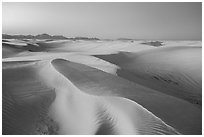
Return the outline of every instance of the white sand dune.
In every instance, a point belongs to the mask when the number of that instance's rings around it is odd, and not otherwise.
[[[15,42],[3,42],[3,44],[6,44],[18,46],[20,47],[21,46],[27,46],[27,44],[23,42],[17,42],[19,43]]]
[[[202,41],[164,41],[162,42],[166,45],[164,46],[171,46],[169,47],[178,46],[176,47],[181,46],[189,46],[198,47],[202,47]]]
[[[81,90],[89,94],[100,96],[118,96],[127,98],[132,100],[140,104],[146,108],[167,123],[178,130],[181,134],[201,134],[201,124],[202,126],[201,117],[202,119],[201,109],[197,108],[196,106],[181,99],[161,93],[161,92],[153,90],[136,83],[133,83],[127,80],[121,78],[101,71],[81,64],[65,61],[61,61],[55,64],[59,65],[58,70],[65,76]]]
[[[55,66],[64,75],[69,78],[79,87],[89,94],[94,94],[102,96],[118,96],[129,98],[141,104],[169,123],[181,131],[185,134],[200,134],[199,124],[200,118],[200,113],[198,109],[194,107],[190,104],[186,102],[151,90],[138,85],[132,84],[117,77],[95,69],[83,65],[61,60],[56,62],[55,61]],[[4,76],[3,77],[4,81],[3,85],[4,93],[8,93],[9,97],[4,104],[10,104],[10,99],[14,98],[18,99],[20,97],[27,102],[33,101],[36,102],[36,97],[41,97],[42,93],[45,94],[41,91],[57,90],[55,88],[51,87],[49,83],[45,84],[47,82],[46,78],[41,76],[45,76],[52,80],[49,76],[53,77],[52,76],[58,73],[60,77],[57,77],[56,80],[53,85],[57,84],[66,84],[60,80],[62,76],[60,73],[53,69],[54,72],[50,72],[50,68],[54,66],[47,64],[47,61],[40,61],[39,63],[35,62],[30,62],[26,63],[25,61],[19,62],[4,62],[3,66],[6,66],[3,72]],[[3,113],[5,119],[7,119],[8,126],[4,125],[4,129],[10,133],[31,134],[36,134],[34,129],[27,125],[24,132],[20,128],[18,132],[12,131],[19,126],[12,124],[12,127],[8,122],[12,117],[13,112],[6,111],[6,113]],[[40,133],[43,131],[46,133],[53,133],[52,128],[54,128],[54,134],[58,134],[58,124],[51,124],[53,123],[50,117],[45,120],[41,120],[45,117],[40,118],[41,121],[39,125],[43,125],[41,129],[36,133]],[[28,111],[32,114],[28,114],[27,109],[21,105],[21,112],[26,116],[32,116],[33,111]],[[139,134],[149,134],[150,127],[146,130],[143,129],[143,132],[139,132]],[[47,70],[45,69],[43,70],[43,74],[39,76],[39,72],[42,68],[46,68],[47,65]],[[111,104],[115,103],[108,99],[104,101]],[[21,102],[11,101],[16,105],[22,104]],[[53,108],[67,107],[64,105],[57,106]],[[26,129],[30,127],[33,132],[26,131]],[[17,118],[18,122],[16,123],[22,123],[21,119]],[[86,112],[86,109],[81,109],[80,114],[84,111]],[[105,128],[108,133],[106,134],[113,134],[111,133]],[[119,106],[122,106],[120,98]],[[58,117],[62,113],[58,112],[60,113],[54,118]],[[185,112],[185,118],[181,115]],[[89,101],[93,103],[89,97],[89,100],[84,102]],[[127,104],[126,106],[119,109],[123,109],[127,107]],[[65,94],[61,94],[63,99]],[[98,134],[105,134],[103,131],[103,133],[99,132]],[[39,105],[40,108],[45,105]],[[53,117],[53,114],[55,117],[55,113],[51,113]],[[32,123],[31,122],[31,126],[36,124]],[[11,94],[9,93],[15,93],[16,95]],[[51,129],[47,128],[44,127],[51,127]],[[104,81],[100,79],[107,79]],[[60,85],[60,87],[65,87],[62,85]],[[21,96],[28,96],[25,98]],[[130,107],[132,112],[134,110]],[[13,77],[10,76],[15,76],[15,80]],[[71,96],[68,100],[72,99]],[[169,134],[167,133],[162,131],[165,134]],[[82,86],[86,84],[86,87]],[[55,110],[50,112],[56,112]],[[45,115],[43,110],[43,113],[41,114]],[[83,104],[84,99],[81,103]],[[32,91],[31,93],[27,91]],[[61,102],[61,98],[59,101]],[[130,100],[127,102],[131,102]]]
[[[38,128],[44,132],[52,131],[54,127],[56,128],[54,133],[57,134],[178,134],[178,132],[171,127],[167,125],[160,119],[138,104],[130,100],[119,97],[106,97],[90,95],[80,90],[57,70],[61,68],[56,64],[68,62],[64,60],[54,60],[51,65],[48,61],[34,62],[10,62],[5,69],[4,74],[4,79],[3,87],[7,92],[4,91],[4,105],[3,112],[4,120],[4,133],[9,132],[15,134],[39,134]],[[50,107],[46,106],[51,103],[46,103],[45,106],[41,104],[43,100],[47,99],[43,95],[48,95],[54,89],[56,96]],[[43,118],[47,117],[45,113],[49,113],[46,122]],[[12,118],[17,122],[12,125]],[[9,75],[16,76],[13,80]],[[16,112],[17,116],[13,116],[14,112]],[[18,78],[21,82],[14,80]],[[20,115],[24,115],[21,119]],[[20,112],[15,109],[18,108]],[[46,127],[50,127],[47,130]],[[24,72],[22,76],[22,71]],[[55,126],[53,126],[53,121]]]
[[[167,47],[157,47],[141,44],[142,41],[75,41],[47,41],[43,40],[34,42],[24,48],[13,45],[15,48],[10,47],[3,46],[6,50],[6,57],[3,61],[3,134],[180,134],[202,134],[201,85],[202,80],[201,73],[201,49],[198,42],[193,43],[186,42],[187,46],[176,46],[175,42],[170,43],[166,42]],[[37,43],[39,46],[31,45]],[[96,54],[97,57],[91,56]]]
[[[19,48],[28,46],[28,44],[31,44],[35,46],[40,46],[36,43],[41,41],[33,40],[28,40],[24,41],[26,40],[11,39],[6,39],[8,40],[3,40],[2,43],[4,46],[5,44],[8,45],[18,47],[19,47]]]
[[[142,41],[133,41],[135,42],[127,41],[124,42],[120,41],[99,41],[101,42],[95,41],[72,41],[69,40],[65,41],[47,42],[39,43],[40,46],[45,47],[46,47],[46,51],[51,52],[74,52],[82,54],[90,55],[95,54],[100,54],[98,55],[105,54],[110,54],[117,53],[120,51],[133,52],[137,52],[141,51],[155,48],[155,47],[147,45],[142,44],[141,45]]]
[[[84,64],[103,71],[109,73],[116,75],[116,70],[120,68],[119,67],[115,65],[103,60],[92,56],[80,54],[74,53],[39,53],[32,53],[26,52],[22,52],[18,54],[18,57],[16,54],[16,57],[4,58],[1,60],[4,62],[22,61],[31,61],[46,60],[50,60],[58,58],[65,59],[74,62]]]
[[[50,63],[40,70],[40,75],[48,85],[55,89],[56,94],[56,98],[54,102],[51,107],[51,111],[55,121],[59,122],[60,130],[60,134],[122,134],[178,134],[178,132],[166,124],[143,107],[134,102],[124,98],[116,97],[102,97],[86,94],[78,89],[71,81],[65,77],[54,68],[61,67],[55,64],[64,60],[55,60],[51,63],[55,66],[53,67]]]
[[[201,105],[202,99],[201,95],[202,91],[201,85],[202,81],[201,71],[202,65],[201,60],[202,52],[201,48],[197,47],[184,46],[180,46],[176,47],[175,46],[171,47],[164,47],[150,50],[138,53],[122,53],[113,55],[105,56],[96,56],[117,65],[122,69],[118,70],[117,74],[130,80],[141,84],[160,91],[177,97],[182,98],[192,103]]]

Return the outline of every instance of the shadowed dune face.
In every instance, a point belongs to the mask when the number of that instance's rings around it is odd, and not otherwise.
[[[3,46],[6,47],[15,48],[13,49],[19,50],[33,52],[39,52],[46,51],[47,48],[42,46],[40,46],[35,43],[23,43],[22,45],[13,43],[3,43]]]
[[[122,53],[110,55],[96,55],[96,57],[103,59],[119,66],[122,69],[118,69],[117,74],[122,77],[140,84],[160,91],[186,100],[194,104],[202,105],[202,98],[201,96],[202,88],[201,82],[202,84],[201,69],[201,55],[202,57],[201,49],[196,47],[165,47],[158,49],[150,50],[145,52],[137,53]]]
[[[52,134],[51,131],[53,129],[48,129],[52,127],[52,123],[51,119],[47,116],[49,106],[54,99],[55,95],[54,90],[46,86],[40,82],[39,78],[36,77],[36,66],[35,62],[13,62],[11,63],[3,63],[3,73],[2,94],[3,98],[2,103],[3,108],[2,117],[2,124],[3,134],[12,134],[16,135],[21,134],[45,134],[49,132]]]
[[[22,51],[27,52],[25,51],[30,52],[46,52],[56,50],[56,49],[64,46],[64,43],[66,46],[69,45],[69,41],[60,41],[54,42],[50,41],[52,42],[45,40],[9,40],[11,41],[6,40],[6,42],[4,39],[2,46],[3,44],[3,49],[8,49],[8,47],[10,51]],[[6,54],[10,52],[5,53],[5,51],[3,51],[4,55],[3,53],[3,58],[12,57],[11,54]],[[17,54],[13,54],[13,56],[15,55]]]
[[[163,46],[162,42],[158,41],[152,41],[150,42],[145,42],[140,44],[144,44],[153,46],[158,47],[159,46]]]
[[[8,45],[2,44],[2,58],[6,58],[14,56],[18,54],[19,53],[23,52],[25,50],[23,50],[16,48],[11,47]]]
[[[113,75],[109,74],[87,66],[81,64],[60,60],[58,61],[53,61],[59,71],[64,75],[71,81],[81,90],[89,94],[100,96],[118,96],[127,98],[132,100],[140,104],[147,109],[160,118],[165,122],[175,128],[181,133],[186,134],[201,134],[201,117],[202,117],[200,109],[189,103],[180,99],[166,95],[156,91],[131,82]]]

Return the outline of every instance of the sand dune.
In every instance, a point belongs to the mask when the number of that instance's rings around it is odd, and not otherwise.
[[[201,72],[202,72],[201,59],[202,54],[201,52],[201,48],[196,47],[182,46],[178,47],[165,47],[157,49],[150,50],[138,53],[121,53],[113,55],[96,55],[100,58],[110,62],[117,65],[122,68],[117,71],[118,75],[125,78],[135,82],[160,91],[186,100],[194,104],[202,105],[201,91],[202,84],[201,86],[202,81]]]
[[[164,41],[162,42],[166,45],[164,46],[171,46],[169,47],[177,46],[175,47],[182,46],[189,46],[198,47],[202,47],[202,41]]]
[[[59,64],[67,62],[63,60],[54,60],[51,64],[46,61],[40,62],[13,62],[5,67],[3,79],[5,79],[3,85],[4,90],[3,94],[4,98],[3,103],[5,107],[3,109],[4,134],[41,134],[45,133],[70,134],[177,134],[178,132],[166,124],[154,115],[136,103],[124,98],[114,97],[103,97],[90,95],[81,91],[59,72],[61,71]],[[52,93],[54,89],[56,96],[53,103],[51,98],[55,98]],[[15,79],[11,78],[9,75],[15,76]],[[10,87],[11,82],[15,87]],[[111,130],[105,130],[111,126]],[[47,120],[39,121],[44,118]],[[13,119],[15,119],[15,124],[13,123]],[[25,85],[23,87],[19,84]],[[18,78],[18,81],[14,80]],[[60,69],[60,71],[56,70]]]
[[[15,56],[19,53],[23,52],[24,51],[20,49],[16,49],[8,47],[3,46],[2,49],[2,58],[6,58],[10,57]]]
[[[84,64],[103,71],[109,73],[116,75],[116,71],[119,67],[115,65],[103,60],[92,56],[74,53],[39,53],[33,53],[35,54],[28,52],[21,52],[23,53],[19,53],[18,56],[15,57],[5,58],[1,61],[5,62],[22,61],[33,61],[46,60],[50,60],[58,58],[65,59],[74,62]]]
[[[51,62],[58,71],[58,67],[60,72],[56,72],[50,65],[45,67],[41,72],[41,76],[45,75],[44,76],[46,82],[55,89],[56,93],[56,99],[52,105],[51,108],[55,114],[54,115],[57,123],[59,120],[59,126],[63,128],[60,131],[61,134],[93,134],[97,133],[106,134],[178,134],[175,130],[167,125],[151,113],[136,103],[129,100],[116,97],[106,97],[92,96],[81,91],[75,86],[66,78],[61,76],[61,71],[60,66],[67,62],[63,60],[55,60]],[[110,127],[109,130],[102,129]],[[52,75],[47,76],[51,73]]]
[[[2,86],[3,106],[2,110],[3,134],[202,134],[201,86],[201,48],[198,46],[192,47],[193,43],[186,42],[188,47],[180,46],[175,46],[175,43],[166,47],[155,47],[141,44],[141,41],[73,41],[65,40],[53,41],[37,40],[32,42],[28,40],[24,41],[27,44],[23,46],[15,45],[15,40],[11,40],[3,45],[3,70],[3,81]],[[24,43],[21,41],[16,41],[18,43]]]
[[[144,44],[143,43],[148,41],[136,41],[131,40],[123,41],[119,40],[111,41],[104,41],[106,40],[98,41],[84,41],[76,40],[78,41],[66,40],[50,40],[52,41],[44,40],[22,40],[8,39],[4,39],[7,40],[2,42],[5,44],[9,44],[14,46],[17,45],[25,45],[24,49],[27,50],[34,52],[75,52],[83,54],[94,55],[112,54],[120,52],[139,52],[151,49],[154,49],[158,47],[156,47]],[[165,47],[169,47],[188,46],[201,47],[202,44],[201,41],[161,41],[162,43]]]
[[[3,134],[12,134],[16,135],[21,134],[42,134],[40,129],[40,127],[45,128],[48,123],[47,113],[49,106],[54,99],[55,98],[55,94],[53,90],[40,82],[38,77],[36,77],[36,62],[14,62],[10,63],[3,63],[3,74],[2,78],[3,78],[2,88],[3,90],[2,95],[3,99],[2,104],[2,121],[3,127],[2,125]]]
[[[129,81],[119,77],[112,75],[90,67],[81,64],[70,62],[64,61],[58,63],[60,71],[64,75],[81,90],[89,94],[103,96],[118,96],[127,98],[132,100],[140,104],[147,109],[160,118],[168,124],[177,129],[180,133],[185,134],[201,134],[201,127],[202,123],[201,118],[202,117],[201,110],[192,104],[185,101],[181,99],[173,97],[151,89]]]
[[[16,41],[14,40],[13,40],[9,42],[4,42],[2,43],[6,44],[10,43],[11,46],[16,47],[19,43],[25,45],[24,47],[19,47],[18,45],[18,48],[23,49],[28,51],[37,52],[61,52],[59,53],[68,52],[72,52],[89,55],[96,54],[109,54],[118,53],[118,51],[122,51],[137,52],[141,51],[155,48],[155,47],[147,45],[142,44],[141,45],[142,41],[133,41],[135,42],[127,41],[124,42],[120,41],[99,41],[101,42],[95,41],[76,41],[66,40],[46,41],[39,40],[33,41],[34,40],[29,41],[22,41],[15,43]]]

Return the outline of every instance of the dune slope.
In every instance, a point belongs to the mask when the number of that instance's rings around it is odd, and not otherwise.
[[[60,67],[66,66],[67,61],[58,59],[51,62],[55,66],[52,69],[52,66],[47,66],[46,72],[43,70],[40,74],[44,75],[47,82],[55,88],[56,92],[56,99],[50,109],[54,109],[55,117],[56,121],[59,121],[60,127],[64,128],[59,131],[63,134],[101,134],[99,133],[106,134],[178,134],[178,132],[172,128],[167,125],[162,121],[147,110],[142,107],[135,102],[119,97],[111,97],[95,96],[87,94],[80,90],[66,77],[60,76],[67,73]],[[108,130],[102,129],[108,127],[112,127]],[[48,77],[46,73],[53,74]],[[53,72],[57,70],[53,69],[56,68],[59,72]]]
[[[90,67],[85,65],[80,64],[61,60],[56,63],[60,72],[68,78],[75,85],[81,90],[89,94],[100,96],[118,96],[127,98],[132,100],[136,102],[141,105],[161,119],[169,125],[170,125],[183,134],[201,134],[201,127],[202,123],[201,121],[202,117],[201,110],[192,104],[178,98],[173,97],[140,85],[110,74],[104,72]]]
[[[200,43],[196,46],[191,46],[193,43],[185,47],[181,45],[175,46],[175,41],[172,45],[165,47],[155,47],[141,44],[141,41],[73,41],[65,40],[61,41],[31,40],[11,40],[3,42],[2,97],[2,130],[4,135],[11,134],[89,134],[147,134],[202,134],[202,113],[201,106],[202,100],[201,95],[202,83],[201,70],[201,52]]]
[[[167,47],[156,49],[146,51],[138,53],[122,53],[110,55],[96,55],[96,57],[103,59],[119,66],[122,69],[118,69],[117,73],[118,75],[127,79],[143,85],[157,90],[170,95],[184,99],[194,104],[202,105],[202,98],[201,96],[202,88],[201,82],[202,84],[201,69],[201,58],[202,54],[201,52],[201,48],[198,47],[182,46],[179,47]]]
[[[27,134],[48,134],[46,133],[54,134],[54,132],[50,131],[48,127],[52,127],[51,119],[47,115],[49,106],[55,98],[54,90],[41,83],[38,77],[36,77],[37,72],[36,69],[39,66],[36,66],[36,62],[13,62],[11,63],[3,63],[3,70],[2,96],[3,97],[2,104],[2,128],[3,134],[12,134],[16,135]]]
[[[51,65],[49,61],[31,62],[13,62],[5,63],[4,61],[3,76],[4,81],[3,85],[3,134],[178,134],[178,132],[171,127],[165,124],[165,123],[150,112],[138,104],[127,99],[119,97],[107,97],[90,95],[80,90],[72,84],[72,82],[61,74],[61,66],[57,65],[60,63],[66,64],[68,62],[64,60],[54,60]],[[109,126],[112,129],[106,130]]]

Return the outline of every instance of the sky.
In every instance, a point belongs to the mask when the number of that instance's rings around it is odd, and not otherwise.
[[[79,36],[90,37],[96,37],[104,39],[130,38],[137,39],[147,39],[180,40],[202,40],[202,2],[192,3],[172,3],[168,2],[164,3],[141,3],[137,2],[121,3],[100,2],[94,3],[86,3],[54,2],[17,2],[19,3],[12,2],[2,3],[2,32],[8,34],[30,34],[34,35],[38,34],[47,33],[51,35],[63,35],[67,37],[75,37]]]

